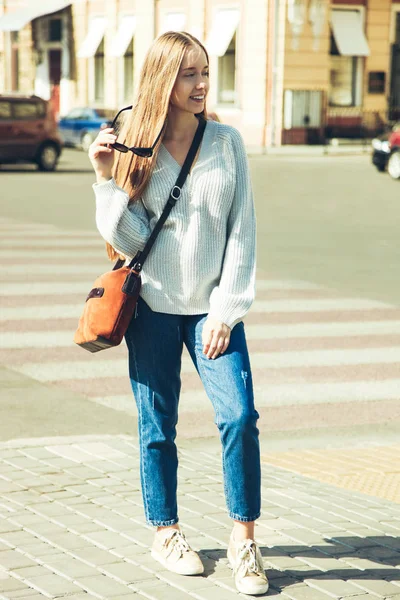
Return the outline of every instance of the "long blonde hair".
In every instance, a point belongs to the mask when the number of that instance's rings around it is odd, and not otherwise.
[[[157,38],[150,47],[145,58],[140,77],[138,93],[119,140],[129,146],[134,146],[148,147],[152,145],[168,116],[170,97],[182,63],[186,49],[196,45],[203,50],[209,61],[208,52],[198,39],[186,32],[166,32]],[[117,158],[113,172],[117,185],[125,189],[129,195],[131,203],[138,200],[146,187],[153,172],[161,142],[164,136],[164,132],[154,151],[152,158],[142,158],[135,155],[131,152],[125,154],[117,152]],[[107,251],[110,259],[115,260],[120,255],[107,243]],[[207,113],[205,105],[203,115],[207,119]]]

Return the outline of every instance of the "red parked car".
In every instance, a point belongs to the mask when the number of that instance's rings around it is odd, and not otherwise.
[[[396,126],[390,135],[389,138],[390,155],[388,161],[388,172],[391,177],[395,179],[400,179],[400,127]]]
[[[9,164],[23,162],[35,163],[40,171],[52,171],[56,168],[62,148],[62,140],[59,134],[57,124],[50,103],[35,95],[14,94],[0,94],[0,164]]]

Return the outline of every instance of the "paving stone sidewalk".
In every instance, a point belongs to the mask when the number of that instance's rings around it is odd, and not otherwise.
[[[203,448],[180,443],[179,498],[181,524],[192,546],[199,551],[206,568],[205,576],[185,577],[172,574],[153,561],[149,553],[153,532],[144,522],[140,489],[138,448],[136,439],[126,436],[84,436],[86,437],[21,440],[0,444],[0,599],[38,600],[44,598],[123,600],[146,598],[150,600],[229,600],[243,595],[237,594],[226,558],[226,550],[231,524],[226,514],[220,459],[204,440]],[[400,505],[334,487],[272,465],[263,465],[263,511],[255,529],[271,585],[266,597],[299,600],[325,600],[335,598],[400,600]]]

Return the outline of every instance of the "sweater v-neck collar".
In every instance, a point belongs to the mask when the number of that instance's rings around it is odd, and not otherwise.
[[[211,130],[210,123],[212,122],[207,121],[202,141],[200,145],[200,149],[195,163],[192,167],[189,175],[191,175],[204,159],[204,156],[207,155],[207,148],[209,144],[209,137]],[[179,164],[172,155],[167,149],[163,143],[161,143],[159,155],[161,154],[162,159],[166,159],[177,170],[181,170],[183,166]]]

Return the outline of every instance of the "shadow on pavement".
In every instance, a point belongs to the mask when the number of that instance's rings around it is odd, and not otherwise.
[[[311,579],[319,580],[340,581],[350,580],[386,582],[393,581],[400,581],[400,565],[400,538],[388,536],[324,538],[326,542],[331,543],[332,547],[314,545],[309,547],[303,545],[295,546],[277,546],[270,548],[266,546],[259,546],[265,562],[269,560],[273,564],[274,560],[283,558],[304,559],[304,567],[309,566],[309,570],[296,570],[296,568],[284,568],[280,570],[266,567],[265,571],[270,582],[270,588],[277,592],[283,592],[286,587],[304,582]],[[209,548],[200,550],[199,554],[205,566],[205,575],[212,575],[216,570],[217,562],[227,560],[226,550]],[[318,568],[312,566],[313,559],[322,560],[349,559],[354,561],[354,567],[343,562],[343,568],[331,569],[322,567]],[[368,568],[367,562],[356,564],[358,560],[375,562],[377,566]],[[359,595],[363,593],[362,588]]]

